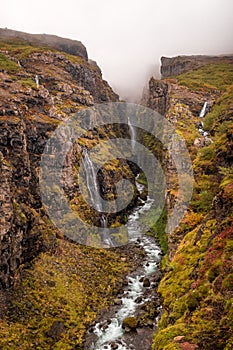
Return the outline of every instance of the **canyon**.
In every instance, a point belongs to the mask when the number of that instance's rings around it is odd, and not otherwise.
[[[233,273],[232,269],[233,233],[232,216],[233,182],[232,163],[233,135],[233,56],[183,56],[161,59],[161,80],[151,78],[141,101],[142,116],[149,109],[164,115],[185,141],[192,163],[194,180],[192,197],[185,215],[177,228],[170,232],[167,228],[168,219],[179,196],[179,181],[175,164],[169,156],[169,152],[153,134],[134,126],[132,118],[125,117],[125,124],[112,126],[107,123],[93,130],[95,115],[84,112],[98,104],[121,103],[120,98],[102,78],[101,70],[94,61],[88,59],[87,50],[81,42],[47,35],[32,35],[1,28],[0,33],[0,175],[0,298],[2,306],[0,312],[0,347],[4,349],[95,349],[100,349],[172,350],[176,349],[229,350],[233,347],[232,329]],[[48,139],[59,126],[75,114],[87,119],[89,127],[67,153],[63,166],[63,187],[66,198],[83,221],[106,230],[106,236],[100,237],[102,246],[97,249],[99,237],[91,236],[97,247],[90,246],[80,231],[83,243],[64,235],[51,221],[41,198],[39,179],[41,159]],[[126,138],[131,141],[132,155],[137,149],[137,143],[141,143],[161,161],[166,180],[166,203],[158,219],[154,221],[154,212],[148,217],[150,229],[136,237],[140,229],[138,218],[150,201],[145,175],[138,165],[121,158],[111,159],[107,145],[103,151],[110,159],[95,179],[90,151],[97,144],[115,138]],[[116,184],[125,178],[133,185],[133,196],[129,206],[118,212],[104,213],[100,205],[95,210],[83,199],[78,181],[78,170],[82,161],[91,201],[96,203],[96,192],[106,201],[112,202],[117,196]],[[122,342],[117,337],[108,343],[96,341],[96,335],[103,339],[103,330],[111,330],[114,313],[119,314],[125,303],[131,305],[131,299],[124,299],[124,293],[133,297],[133,310],[125,315],[117,326]],[[124,232],[109,239],[108,229],[120,227],[125,224],[132,239],[128,243]],[[58,189],[54,188],[49,202],[56,204]],[[72,138],[68,133],[59,137],[64,143]],[[182,200],[178,205],[178,210],[183,210]],[[66,221],[72,224],[72,218],[67,217]],[[51,180],[57,174],[51,172]]]

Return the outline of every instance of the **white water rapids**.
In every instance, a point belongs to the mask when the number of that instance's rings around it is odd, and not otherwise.
[[[127,277],[128,283],[124,290],[123,296],[121,298],[121,304],[116,314],[108,321],[108,325],[103,326],[103,322],[96,324],[93,331],[97,337],[97,341],[91,345],[91,350],[109,350],[113,349],[112,344],[115,340],[115,349],[120,350],[132,350],[136,348],[131,344],[127,345],[124,339],[124,330],[122,327],[122,322],[126,317],[133,316],[138,306],[149,300],[143,297],[146,288],[143,285],[143,278],[148,277],[157,270],[160,259],[161,250],[155,240],[151,237],[143,236],[142,227],[139,222],[138,218],[151,208],[153,202],[149,197],[142,207],[135,209],[133,213],[129,217],[127,226],[129,237],[131,242],[135,241],[141,236],[140,243],[146,254],[142,268],[137,272]],[[135,301],[141,296],[143,300],[139,303]]]

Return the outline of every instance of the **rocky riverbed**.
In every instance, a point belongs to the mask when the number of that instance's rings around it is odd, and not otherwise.
[[[123,249],[130,249],[141,248],[144,253],[140,262],[137,259],[137,264],[135,264],[135,270],[128,275],[125,280],[125,284],[109,310],[105,310],[87,332],[85,347],[86,350],[109,350],[113,349],[124,350],[147,350],[151,349],[152,337],[157,325],[157,321],[161,311],[161,303],[157,291],[158,284],[162,276],[158,267],[161,255],[161,251],[155,239],[151,237],[142,234],[143,227],[140,222],[139,218],[144,212],[149,210],[152,203],[149,197],[142,207],[136,208],[133,213],[129,216],[128,227],[128,231],[131,242]]]

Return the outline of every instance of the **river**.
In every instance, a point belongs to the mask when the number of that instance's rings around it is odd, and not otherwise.
[[[86,350],[144,350],[151,349],[152,336],[157,324],[157,320],[161,310],[159,299],[156,291],[161,274],[159,270],[159,265],[161,257],[161,250],[156,241],[153,237],[146,236],[143,230],[144,226],[140,224],[139,218],[146,212],[150,210],[153,202],[149,197],[143,204],[135,209],[128,218],[127,228],[130,242],[140,245],[145,252],[145,257],[142,264],[134,271],[126,277],[126,285],[117,298],[117,305],[112,305],[106,314],[102,315],[98,321],[89,331],[87,335]],[[133,329],[126,328],[123,322],[128,317],[135,317],[139,322],[138,326]],[[148,320],[143,323],[143,315],[151,306],[153,305],[154,310]]]

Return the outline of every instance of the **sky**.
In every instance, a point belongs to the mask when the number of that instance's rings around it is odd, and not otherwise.
[[[197,54],[216,54],[233,53],[233,0],[83,0],[40,0],[36,1],[28,0],[0,0],[0,27],[23,31],[31,33],[40,33],[53,34],[81,41],[87,48],[89,58],[96,60],[102,71],[104,79],[108,81],[115,91],[119,93],[121,97],[132,101],[138,99],[150,76],[159,77],[160,56],[169,56]]]

